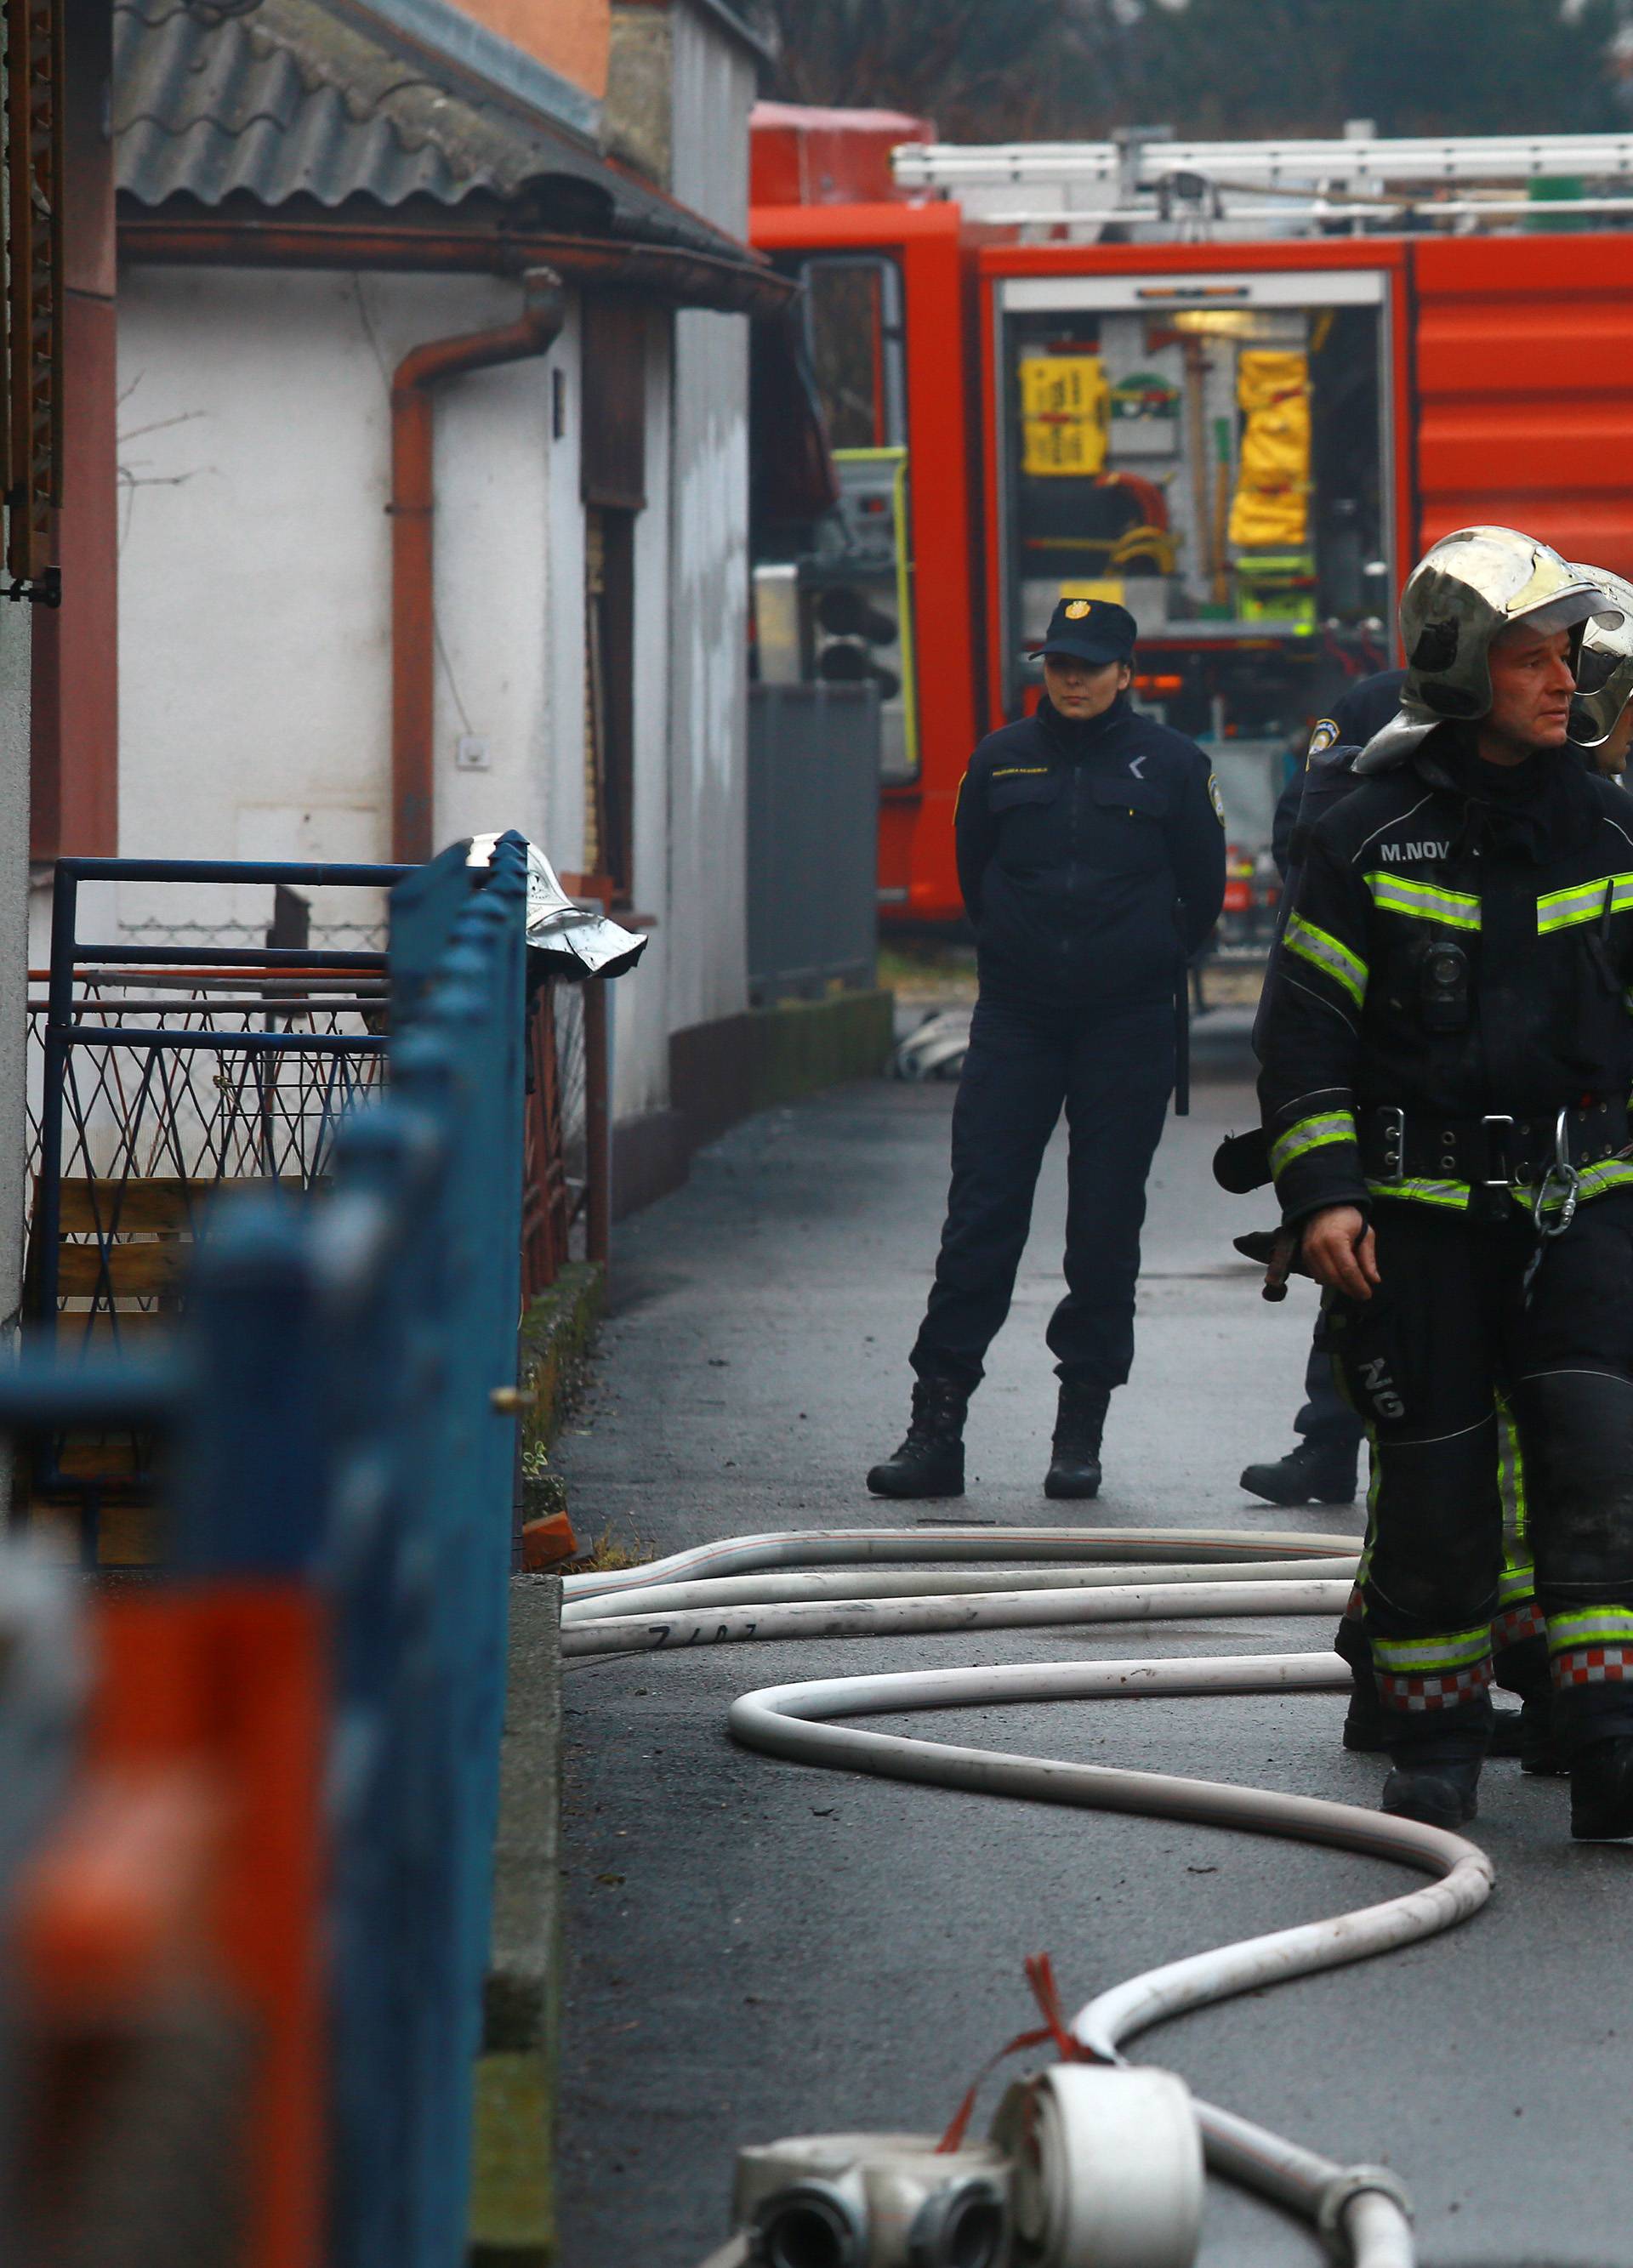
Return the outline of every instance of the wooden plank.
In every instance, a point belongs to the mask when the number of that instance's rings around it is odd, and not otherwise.
[[[155,1339],[174,1332],[178,1320],[175,1312],[129,1309],[108,1310],[105,1306],[95,1312],[71,1310],[60,1313],[55,1340],[58,1353],[68,1358],[86,1348],[100,1351],[139,1344],[150,1347]],[[26,1319],[23,1330],[30,1344],[46,1344],[51,1337],[34,1319]]]
[[[64,1178],[61,1183],[60,1223],[63,1233],[119,1235],[141,1232],[188,1233],[196,1211],[227,1194],[263,1194],[275,1189],[299,1197],[304,1186],[298,1177],[258,1177],[213,1178],[152,1177],[110,1178]]]
[[[165,1513],[151,1506],[126,1504],[104,1506],[98,1525],[99,1565],[105,1567],[148,1566],[163,1561],[167,1522]],[[78,1560],[79,1527],[78,1511],[59,1502],[33,1501],[27,1506],[26,1533],[31,1548],[49,1563],[73,1567]]]
[[[58,1251],[58,1296],[120,1300],[177,1292],[196,1249],[192,1239],[167,1238],[139,1242],[63,1244]]]

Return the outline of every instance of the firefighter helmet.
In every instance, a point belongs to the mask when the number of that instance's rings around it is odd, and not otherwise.
[[[1633,585],[1606,570],[1578,564],[1572,571],[1596,583],[1621,613],[1621,620],[1614,628],[1601,618],[1591,618],[1585,628],[1578,674],[1578,696],[1572,705],[1570,731],[1572,741],[1587,750],[1600,747],[1610,737],[1633,694]]]
[[[1564,628],[1577,633],[1592,616],[1615,625],[1623,618],[1600,585],[1541,541],[1501,526],[1478,526],[1456,532],[1437,541],[1413,571],[1402,593],[1399,619],[1408,668],[1398,713],[1369,743],[1355,769],[1363,774],[1392,769],[1442,722],[1472,722],[1488,714],[1493,699],[1489,659],[1491,644],[1504,630],[1523,621],[1548,633]]]

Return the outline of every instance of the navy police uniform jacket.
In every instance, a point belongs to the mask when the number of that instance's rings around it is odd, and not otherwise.
[[[1060,718],[1046,696],[1037,714],[992,733],[976,749],[960,790],[955,823],[960,892],[976,933],[981,980],[1006,989],[1045,993],[1088,1005],[1157,1004],[1172,998],[1182,963],[1204,944],[1219,916],[1225,882],[1223,819],[1208,760],[1193,741],[1136,712],[1123,694],[1099,717],[1082,723]]]
[[[1462,1212],[1496,1161],[1488,1116],[1506,1113],[1516,1125],[1500,1180],[1535,1181],[1562,1108],[1584,1116],[1583,1197],[1633,1181],[1633,1166],[1615,1154],[1627,1140],[1625,1104],[1633,1079],[1633,812],[1616,784],[1585,771],[1570,750],[1539,753],[1509,771],[1482,763],[1459,727],[1442,725],[1395,770],[1358,782],[1314,824],[1256,1034],[1263,1121],[1283,1219],[1296,1222],[1328,1205],[1403,1200]]]

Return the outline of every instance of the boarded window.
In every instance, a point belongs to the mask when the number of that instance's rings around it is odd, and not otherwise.
[[[581,488],[585,503],[614,511],[638,512],[645,506],[645,430],[647,320],[645,306],[638,300],[612,296],[589,298],[585,301],[582,344]]]

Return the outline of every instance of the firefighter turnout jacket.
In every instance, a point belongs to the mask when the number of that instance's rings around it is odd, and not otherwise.
[[[1094,1005],[1157,1003],[1172,998],[1181,964],[1204,943],[1219,915],[1224,884],[1224,828],[1208,759],[1193,741],[1140,714],[1123,694],[1101,716],[1082,722],[1060,718],[1046,696],[1037,713],[988,735],[974,752],[960,791],[955,823],[960,889],[976,932],[983,981]]]
[[[1326,1206],[1402,1201],[1452,1211],[1504,1211],[1530,1202],[1555,1157],[1561,1116],[1583,1199],[1631,1182],[1627,1102],[1633,1071],[1633,802],[1612,783],[1584,771],[1574,750],[1541,751],[1512,769],[1482,762],[1467,727],[1442,725],[1395,770],[1359,783],[1314,824],[1256,1034],[1262,1116],[1283,1219],[1297,1224]]]

